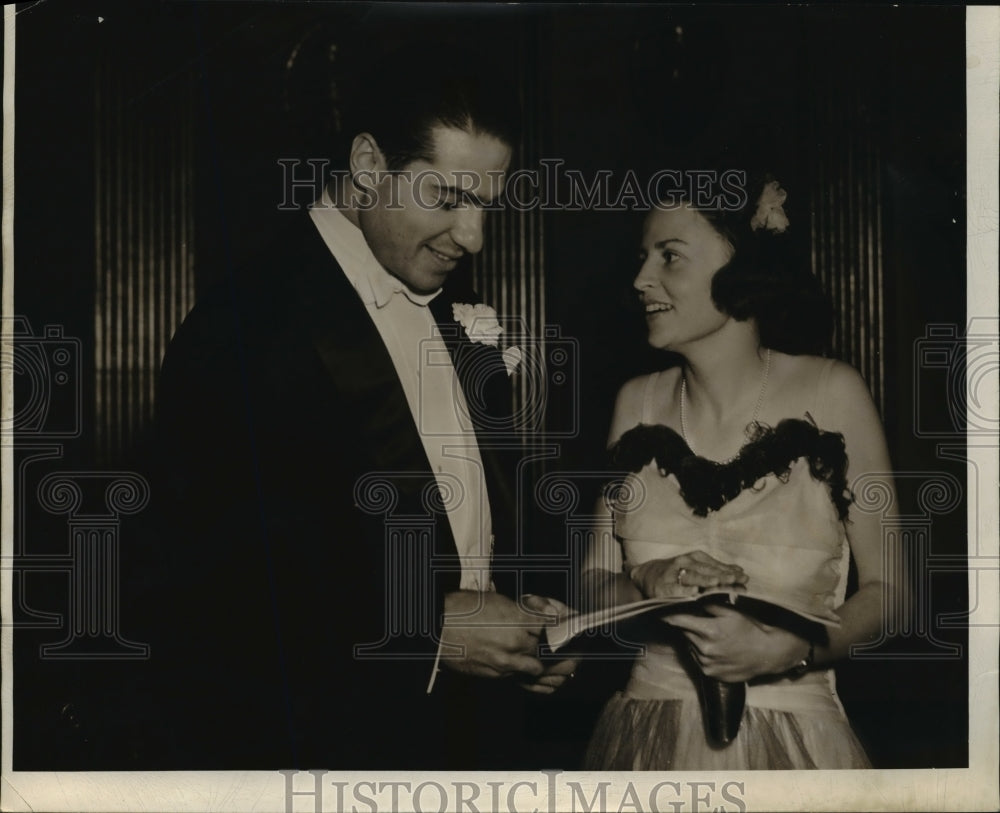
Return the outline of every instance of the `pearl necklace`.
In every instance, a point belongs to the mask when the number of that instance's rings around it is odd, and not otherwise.
[[[756,425],[758,415],[762,405],[768,383],[772,352],[768,348],[765,358],[765,366],[759,393],[748,428]],[[682,375],[680,398],[680,414],[681,434],[688,446],[693,451],[693,447],[690,441],[685,415],[686,387],[686,376]],[[730,463],[740,455],[738,453],[719,463],[723,465]]]

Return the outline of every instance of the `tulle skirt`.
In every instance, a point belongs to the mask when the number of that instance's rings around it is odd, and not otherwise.
[[[837,710],[812,712],[780,710],[747,706],[737,738],[726,747],[716,749],[707,741],[700,706],[696,698],[674,699],[654,699],[630,697],[618,692],[606,705],[591,738],[583,767],[588,770],[610,770],[863,769],[871,766],[845,715]]]

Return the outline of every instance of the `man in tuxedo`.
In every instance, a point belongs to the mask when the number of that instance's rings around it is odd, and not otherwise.
[[[515,141],[509,85],[473,68],[455,69],[453,52],[407,51],[369,71],[355,107],[346,167],[276,243],[203,297],[176,334],[164,360],[157,400],[158,476],[154,496],[163,519],[161,591],[153,599],[157,621],[150,667],[160,684],[165,725],[159,736],[163,767],[211,769],[311,768],[455,769],[519,767],[517,693],[553,691],[571,675],[575,662],[539,659],[543,625],[561,605],[524,595],[517,568],[511,392],[505,358],[472,322],[455,321],[476,302],[461,266],[482,247],[485,210],[499,197]]]

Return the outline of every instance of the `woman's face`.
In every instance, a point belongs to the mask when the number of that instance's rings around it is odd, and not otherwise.
[[[638,292],[645,311],[649,342],[653,347],[681,352],[685,346],[720,329],[731,318],[716,308],[711,296],[713,274],[729,261],[732,251],[730,245],[700,213],[686,206],[668,211],[656,210],[649,214],[645,221],[640,252],[640,270],[633,284]]]

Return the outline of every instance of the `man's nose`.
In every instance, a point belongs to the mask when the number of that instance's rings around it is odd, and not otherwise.
[[[455,243],[468,253],[473,254],[477,253],[483,248],[483,231],[485,212],[477,206],[468,205],[454,212],[455,218],[451,231],[451,236]]]

